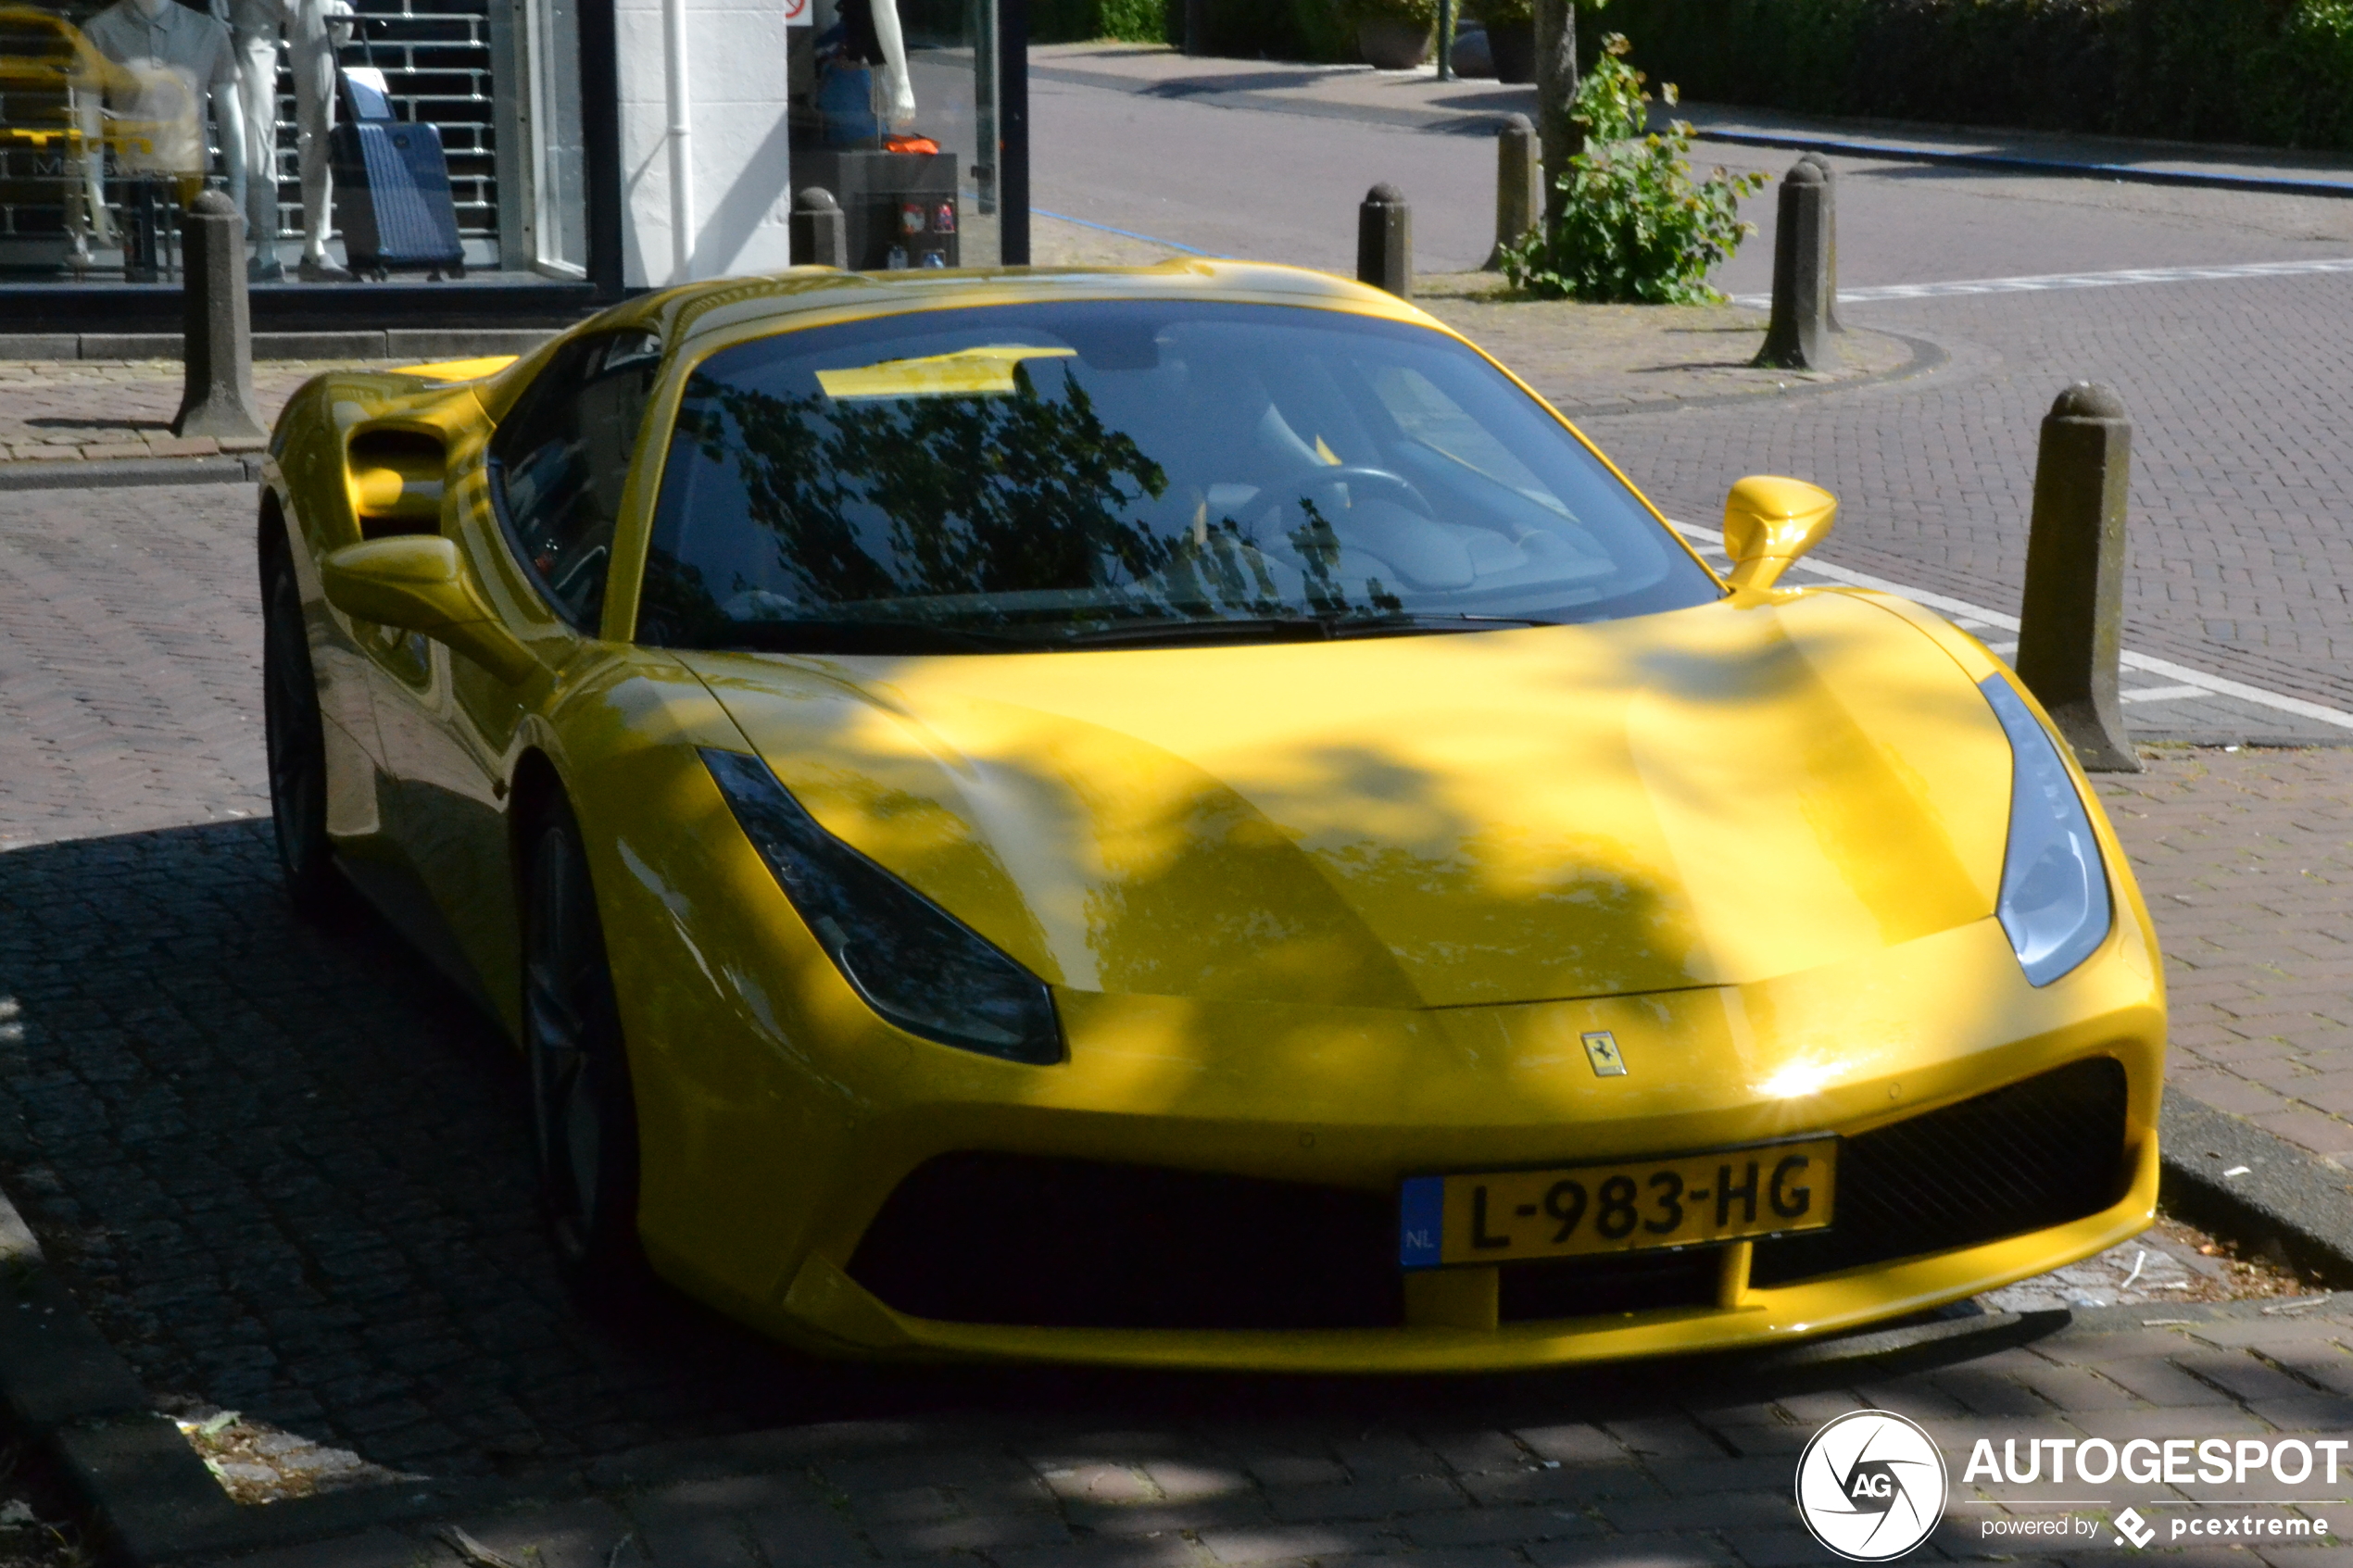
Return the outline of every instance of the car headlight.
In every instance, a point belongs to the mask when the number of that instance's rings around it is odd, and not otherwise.
[[[705,747],[699,753],[748,836],[840,972],[875,1011],[900,1028],[949,1046],[1023,1063],[1051,1064],[1064,1057],[1057,1015],[1047,985],[975,932],[817,823],[757,757]]]
[[[2104,864],[2089,816],[2051,736],[2004,676],[1994,675],[1979,685],[2008,736],[2013,760],[2011,799],[1998,916],[2030,983],[2039,987],[2072,971],[2106,938],[2113,915]]]

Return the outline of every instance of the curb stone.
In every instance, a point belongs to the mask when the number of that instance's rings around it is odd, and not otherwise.
[[[1944,368],[1951,357],[1946,349],[1933,341],[1908,333],[1896,333],[1872,329],[1881,335],[1907,345],[1911,356],[1901,365],[1869,375],[1844,380],[1798,381],[1768,392],[1716,394],[1686,398],[1629,399],[1614,403],[1585,406],[1554,402],[1558,411],[1573,424],[1593,419],[1767,403],[1876,388],[1930,374]]]
[[[2276,1250],[2334,1286],[2353,1286],[2353,1173],[2305,1152],[2245,1120],[2204,1106],[2170,1085],[2165,1092],[2160,1125],[2163,1171],[2161,1196],[2171,1210],[2253,1248]]]
[[[1759,148],[1801,151],[1878,161],[1905,162],[1978,169],[1994,173],[2035,175],[2179,187],[2202,188],[2342,199],[2353,197],[2353,182],[2145,168],[2141,166],[2025,157],[2012,155],[1948,151],[1801,132],[1764,132],[1694,128],[1693,140]]]
[[[214,457],[102,458],[67,461],[13,462],[0,465],[0,493],[43,490],[71,490],[216,483],[255,483],[262,476],[262,454]]]
[[[152,1411],[145,1386],[60,1282],[13,1204],[0,1193],[0,1401],[23,1434],[50,1450],[123,1560],[138,1568],[183,1560],[196,1553],[241,1553],[505,1502],[518,1491],[511,1482],[427,1482],[329,1494],[248,1509],[233,1502],[170,1419]],[[543,1475],[535,1495],[555,1490]]]

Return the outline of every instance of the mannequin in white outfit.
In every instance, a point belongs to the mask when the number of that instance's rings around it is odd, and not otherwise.
[[[279,197],[276,177],[277,78],[283,16],[278,0],[227,0],[225,21],[231,29],[245,134],[247,236],[255,247],[249,275],[256,282],[273,282],[283,276],[274,245],[280,232]]]
[[[304,214],[304,243],[299,273],[304,282],[349,282],[352,274],[328,257],[324,245],[332,224],[332,180],[328,142],[334,119],[337,50],[351,40],[353,7],[346,0],[287,0],[292,47],[291,65],[296,92],[298,160]]]
[[[176,179],[193,184],[182,195],[191,200],[207,172],[201,107],[208,97],[218,132],[229,194],[243,207],[247,180],[246,135],[229,29],[217,19],[170,0],[119,0],[86,24],[83,33],[99,54],[126,69],[121,82],[108,83],[106,107],[119,119],[140,124],[146,147],[116,146],[114,164],[122,172]],[[90,196],[104,238],[103,194],[97,159],[89,168]],[[95,140],[102,131],[94,102],[87,107],[84,135]]]
[[[248,232],[256,245],[251,275],[256,282],[277,281],[284,274],[274,245],[279,231],[276,149],[277,80],[283,34],[290,34],[296,102],[297,154],[304,209],[304,245],[300,273],[306,281],[348,281],[349,274],[326,257],[325,240],[332,224],[328,142],[334,108],[333,79],[338,47],[350,40],[349,0],[212,0],[232,30],[247,137],[248,196],[246,207]]]
[[[902,32],[894,0],[870,0],[874,29],[884,60],[878,116],[893,132],[902,132],[912,128],[918,109],[912,84]]]
[[[874,107],[878,119],[893,133],[911,130],[918,111],[909,70],[903,33],[894,0],[819,0],[814,19],[814,31],[821,37],[839,22],[847,25],[847,56],[857,64],[879,67]]]

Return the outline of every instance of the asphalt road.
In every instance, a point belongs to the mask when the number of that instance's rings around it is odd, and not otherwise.
[[[1416,266],[1428,272],[1477,268],[1493,241],[1494,149],[1491,135],[1414,131],[1349,120],[1224,107],[1042,79],[1032,82],[1034,202],[1038,207],[1212,253],[1350,271],[1353,268],[1355,206],[1374,182],[1394,183],[1414,207]],[[1838,159],[1842,285],[1850,287],[2111,268],[2170,266],[2353,255],[2353,202],[2020,176],[1995,177],[1937,167]],[[1717,280],[1730,293],[1765,291],[1770,284],[1772,196],[1769,189],[1745,203],[1742,213],[1761,229]],[[1729,144],[1700,144],[1694,163],[1779,173],[1795,155]]]

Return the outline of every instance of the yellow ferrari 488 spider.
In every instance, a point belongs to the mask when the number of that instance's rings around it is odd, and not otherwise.
[[[2032,700],[1979,643],[1900,597],[1774,583],[1831,525],[1832,498],[1795,480],[1743,479],[1727,504],[1730,580],[1716,575],[1595,449],[1498,364],[1406,303],[1336,279],[1281,268],[1191,262],[1139,270],[862,275],[813,270],[675,289],[615,307],[522,359],[321,375],[290,402],[271,444],[258,532],[274,826],[292,897],[318,908],[355,886],[505,1025],[529,1064],[545,1208],[574,1285],[593,1294],[650,1271],[771,1334],[818,1351],[1306,1370],[1489,1370],[1774,1341],[1918,1311],[2077,1260],[2146,1225],[2156,1193],[2164,999],[2154,935],[2109,826]]]

